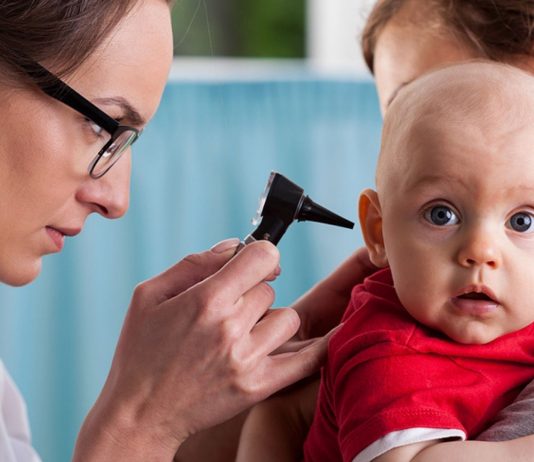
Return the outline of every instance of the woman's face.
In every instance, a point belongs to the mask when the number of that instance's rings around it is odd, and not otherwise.
[[[417,2],[408,2],[398,14],[388,22],[378,37],[375,49],[374,64],[374,72],[381,110],[383,114],[400,88],[428,71],[445,65],[482,57],[472,49],[438,26],[431,26],[432,18],[424,18],[421,11],[411,11],[421,5]],[[415,23],[415,17],[424,24],[420,25]]]
[[[130,152],[126,152],[114,167],[98,181],[89,177],[88,165],[102,147],[92,125],[80,114],[58,101],[35,89],[15,89],[3,84],[0,88],[0,111],[2,121],[0,135],[0,281],[13,285],[21,285],[32,281],[40,272],[42,255],[61,251],[65,236],[79,234],[88,215],[95,212],[107,218],[119,218],[127,211],[129,200]],[[64,80],[77,91],[121,123],[142,128],[154,113],[159,103],[172,60],[172,37],[169,6],[161,0],[144,0],[122,21],[101,46],[74,74]],[[129,114],[128,108],[138,113],[140,119],[136,121]]]

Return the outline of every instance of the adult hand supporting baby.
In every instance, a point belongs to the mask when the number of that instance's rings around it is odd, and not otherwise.
[[[297,352],[270,355],[283,343],[293,336],[299,327],[298,314],[288,308],[266,313],[274,299],[273,290],[264,282],[274,274],[279,260],[278,251],[271,243],[259,242],[248,246],[232,259],[236,246],[189,256],[162,274],[138,286],[133,296],[116,351],[111,370],[101,395],[84,423],[77,445],[75,460],[171,460],[180,444],[191,434],[224,421],[276,391],[316,371],[325,356],[327,339],[322,339]],[[109,448],[117,448],[116,454]]]
[[[350,298],[352,288],[378,269],[371,263],[366,247],[359,249],[341,264],[336,270],[293,303],[292,307],[299,315],[301,323],[298,335],[300,341],[324,335],[339,323]]]

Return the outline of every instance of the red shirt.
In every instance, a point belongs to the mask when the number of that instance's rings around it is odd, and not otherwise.
[[[344,316],[344,325],[330,341],[328,361],[324,368],[315,417],[304,448],[305,461],[350,461],[370,444],[392,432],[418,427],[463,430],[469,439],[474,437],[486,427],[498,411],[513,401],[517,394],[534,376],[534,324],[499,338],[485,345],[466,345],[455,342],[439,332],[424,326],[413,319],[402,306],[396,294],[389,268],[375,274],[353,289],[351,300]]]

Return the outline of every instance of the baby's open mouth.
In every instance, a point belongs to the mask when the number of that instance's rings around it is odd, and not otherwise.
[[[459,313],[467,314],[469,316],[481,317],[479,316],[492,316],[498,309],[501,305],[496,296],[489,287],[481,285],[472,285],[466,287],[462,290],[456,296],[451,299],[452,304],[455,306]]]
[[[482,292],[468,292],[470,293],[463,294],[457,297],[457,298],[464,299],[475,300],[479,300],[495,302],[495,300],[494,300],[486,294]]]

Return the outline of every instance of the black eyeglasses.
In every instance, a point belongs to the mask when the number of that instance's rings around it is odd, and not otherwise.
[[[21,67],[24,71],[44,93],[60,101],[89,119],[106,132],[108,136],[103,147],[89,165],[88,170],[91,177],[95,179],[101,178],[119,160],[121,156],[139,137],[141,131],[132,127],[122,125],[97,107],[41,65],[35,61]]]

